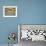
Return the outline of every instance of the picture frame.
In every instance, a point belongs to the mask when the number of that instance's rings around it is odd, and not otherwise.
[[[3,6],[3,17],[17,17],[17,6]]]
[[[31,41],[46,41],[46,24],[18,24],[18,42],[21,42],[21,40],[31,40]],[[25,37],[22,37],[26,35],[22,35],[22,31],[27,31],[28,30],[28,36],[29,38],[26,39]],[[36,31],[35,33],[34,31]],[[23,32],[23,34],[25,33]],[[33,32],[32,34],[31,32]],[[34,37],[37,36],[37,37]],[[29,34],[30,34],[30,35]],[[39,36],[38,36],[39,35]],[[30,37],[29,36],[30,36]],[[32,38],[31,37],[32,37]],[[39,38],[38,38],[39,37]],[[22,39],[21,38],[22,38]],[[34,38],[34,39],[33,39]]]

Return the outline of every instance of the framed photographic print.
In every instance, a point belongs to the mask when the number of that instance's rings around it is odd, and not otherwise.
[[[17,17],[17,6],[3,6],[3,17]]]
[[[46,41],[46,25],[44,24],[19,24],[18,27],[18,41],[21,42],[22,40],[26,40],[37,41]]]

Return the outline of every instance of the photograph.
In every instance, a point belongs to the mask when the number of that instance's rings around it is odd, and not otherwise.
[[[25,45],[31,46],[32,42],[37,42],[37,43],[41,41],[44,41],[45,43],[46,39],[46,25],[33,24],[19,24],[18,27],[18,41],[21,43],[18,45],[23,46],[27,46]]]
[[[17,17],[17,6],[3,6],[3,17]]]

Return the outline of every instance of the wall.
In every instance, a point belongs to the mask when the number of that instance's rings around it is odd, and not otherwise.
[[[46,24],[46,0],[0,0],[0,44],[7,44],[8,42],[7,35],[8,37],[9,32],[12,32],[10,31],[15,32],[16,32],[17,35],[18,30],[17,29],[17,25],[20,24]],[[18,13],[17,11],[18,15],[17,13],[18,17],[16,18],[4,18],[3,16],[3,12],[2,14],[3,10],[3,6],[6,5],[17,5],[18,9]],[[16,42],[17,44],[17,39]]]

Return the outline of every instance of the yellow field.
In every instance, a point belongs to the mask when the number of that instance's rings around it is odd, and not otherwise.
[[[15,15],[16,13],[16,9],[14,8],[5,8],[5,15]]]

